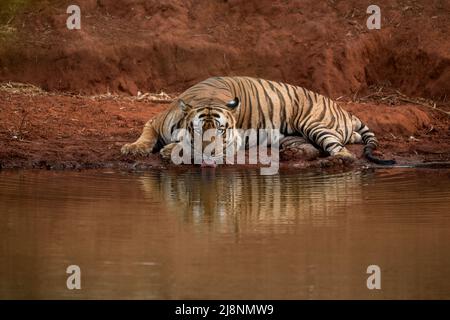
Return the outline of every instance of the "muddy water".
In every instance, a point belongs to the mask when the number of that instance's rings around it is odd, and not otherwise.
[[[329,174],[280,173],[276,176],[261,176],[255,171],[193,169],[179,172],[158,171],[139,174],[105,172],[0,172],[0,298],[46,299],[51,298],[137,298],[149,299],[220,298],[274,299],[337,298],[450,298],[450,171],[402,169]],[[81,290],[66,289],[66,267],[77,264],[81,269]],[[367,290],[368,265],[378,265],[381,269],[381,290]]]

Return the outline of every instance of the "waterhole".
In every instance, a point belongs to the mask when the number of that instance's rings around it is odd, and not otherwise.
[[[42,299],[97,298],[184,299],[234,299],[377,298],[450,298],[450,170],[410,169],[384,169],[334,174],[285,172],[272,176],[260,176],[259,170],[195,169],[133,173],[98,171],[69,172],[27,171],[0,171],[0,298]],[[379,265],[381,272],[381,290],[369,290],[366,285],[368,265]],[[68,290],[66,267],[77,264],[81,271],[81,290]]]

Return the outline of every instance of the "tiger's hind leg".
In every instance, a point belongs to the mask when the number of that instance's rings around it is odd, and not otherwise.
[[[349,162],[350,163],[355,161],[356,159],[355,155],[350,152],[347,148],[343,147],[338,151],[333,154],[330,154],[333,156],[341,159],[345,162]]]
[[[286,160],[300,159],[305,160],[314,160],[320,156],[320,151],[310,143],[304,138],[299,136],[285,136],[280,141],[280,153],[281,159]]]
[[[360,134],[356,132],[353,132],[350,139],[349,143],[352,144],[359,144],[363,143],[363,142],[362,138]]]
[[[310,131],[308,135],[313,142],[317,145],[321,147],[324,151],[328,152],[332,156],[337,157],[341,159],[345,162],[353,162],[356,158],[345,146],[335,131],[329,129],[324,127],[317,127]],[[358,140],[357,135],[351,137],[356,141]]]

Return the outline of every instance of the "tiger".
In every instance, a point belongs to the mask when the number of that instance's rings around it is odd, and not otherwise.
[[[377,158],[372,154],[379,144],[375,135],[358,117],[343,109],[333,100],[320,94],[301,87],[279,82],[250,77],[238,76],[234,77],[213,77],[200,82],[186,90],[173,102],[169,108],[145,124],[141,135],[135,142],[126,144],[120,149],[123,155],[145,155],[159,151],[162,157],[166,159],[170,158],[173,150],[180,142],[174,132],[178,129],[184,129],[192,135],[196,132],[215,129],[218,135],[229,138],[234,129],[278,129],[281,137],[280,144],[281,149],[294,146],[303,150],[313,150],[315,155],[322,153],[352,161],[357,158],[344,146],[350,143],[364,143],[364,155],[369,161],[382,165],[392,165],[396,161]],[[238,140],[237,136],[231,136],[231,140]]]

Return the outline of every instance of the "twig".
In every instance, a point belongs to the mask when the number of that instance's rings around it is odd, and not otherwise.
[[[432,106],[426,103],[421,102],[413,100],[408,98],[400,97],[399,100],[405,102],[411,103],[419,105],[435,110],[439,111],[445,114],[450,116],[450,112],[448,112],[446,111],[436,107],[436,104],[435,104]]]
[[[24,110],[22,110],[23,116],[21,120],[21,121],[18,131],[18,137],[21,138],[22,136],[22,131],[27,115],[28,117],[28,112],[27,112]]]

